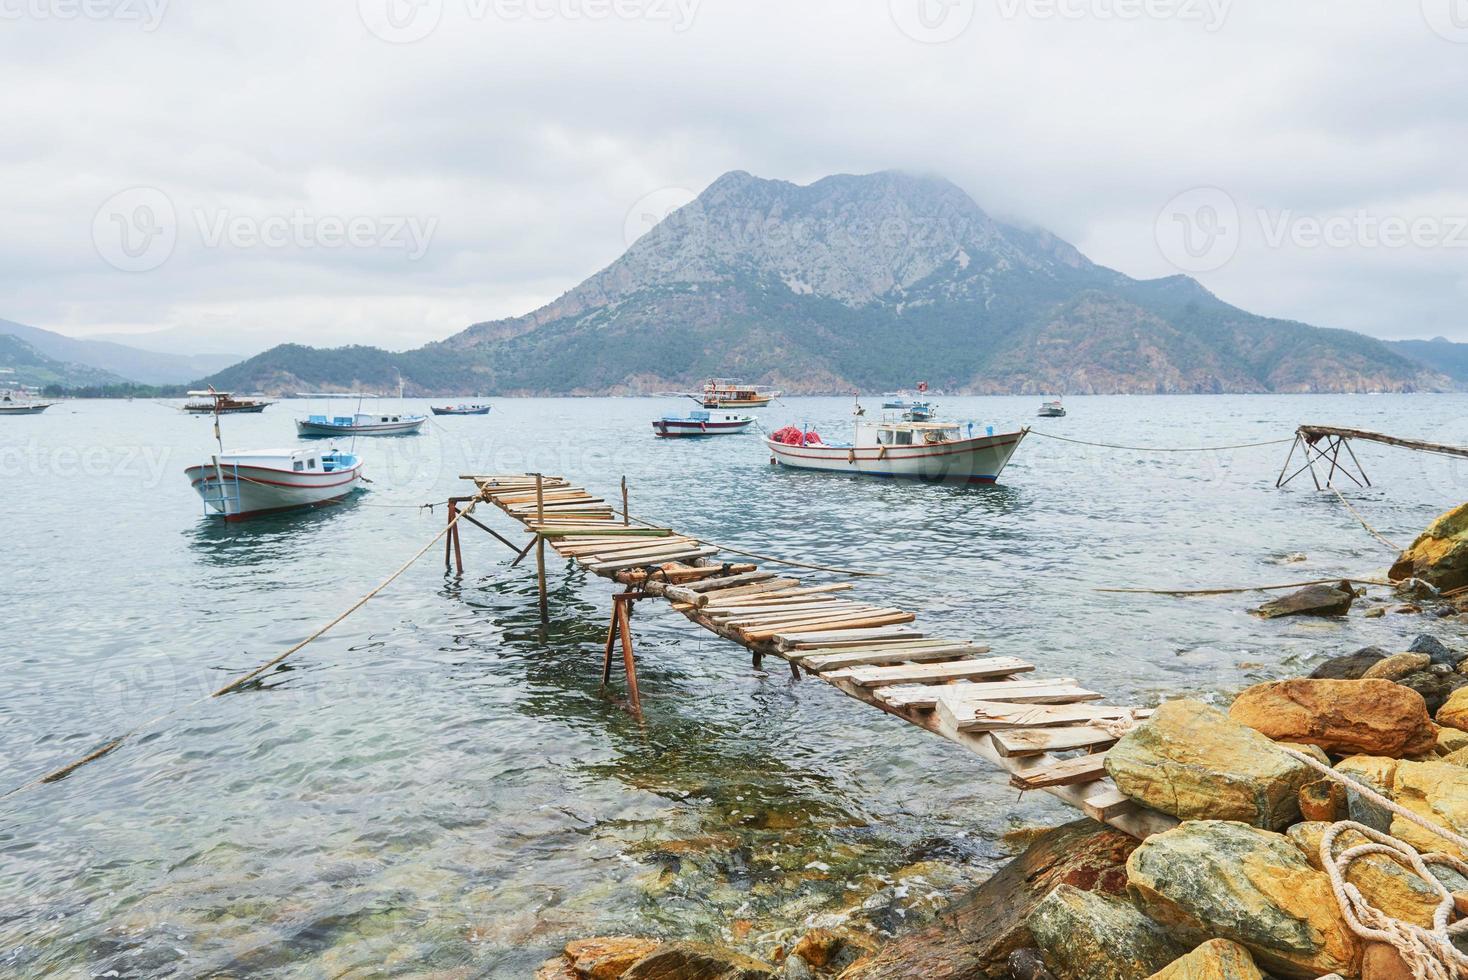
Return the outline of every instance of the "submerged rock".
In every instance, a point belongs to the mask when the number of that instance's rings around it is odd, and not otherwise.
[[[1468,504],[1464,504],[1438,517],[1400,556],[1389,571],[1389,578],[1394,581],[1417,577],[1439,590],[1449,590],[1468,585]]]
[[[1159,926],[1138,911],[1131,903],[1062,885],[1038,904],[1029,918],[1029,927],[1045,957],[1046,963],[1067,980],[1132,980],[1155,973],[1180,956],[1185,950]]]
[[[1152,976],[1149,980],[1262,980],[1262,976],[1247,949],[1236,943],[1221,938],[1203,943],[1191,952]]]
[[[1407,652],[1392,655],[1374,664],[1362,674],[1362,679],[1380,679],[1395,681],[1430,667],[1431,657],[1424,653]]]
[[[1307,767],[1283,752],[1261,733],[1229,719],[1222,712],[1196,701],[1180,700],[1162,704],[1147,723],[1128,733],[1107,753],[1105,767],[1121,792],[1140,803],[1185,820],[1207,819],[1238,820],[1260,827],[1279,828],[1295,821],[1299,815],[1298,796],[1300,788],[1314,778]]]
[[[1354,590],[1348,583],[1342,582],[1339,586],[1323,585],[1310,586],[1280,598],[1265,603],[1253,611],[1265,619],[1295,616],[1337,617],[1348,613],[1356,597]]]
[[[664,944],[631,965],[621,976],[623,980],[772,980],[776,975],[776,968],[769,964],[729,950],[707,944],[688,942],[673,942]]]
[[[1129,889],[1141,909],[1154,920],[1195,943],[1222,937],[1246,946],[1266,972],[1309,980],[1335,971],[1347,976],[1357,975],[1360,953],[1359,942],[1343,921],[1326,874],[1315,870],[1288,837],[1235,822],[1193,821],[1147,839],[1128,861]]]
[[[594,980],[616,980],[634,963],[660,946],[658,940],[629,937],[597,937],[570,942],[566,947],[565,954],[577,976]]]
[[[1088,819],[1082,819],[1032,836],[1026,850],[944,914],[941,923],[901,936],[884,947],[872,960],[854,967],[848,976],[871,980],[955,980],[961,978],[1005,976],[1007,958],[1015,951],[1037,945],[1026,920],[1037,904],[1060,884],[1111,895],[1124,895],[1126,886],[1126,861],[1138,843],[1133,837]]]
[[[808,933],[799,940],[792,951],[792,956],[797,956],[815,970],[834,973],[844,970],[863,957],[875,953],[877,945],[871,938],[847,929],[818,928]]]
[[[1326,660],[1311,673],[1310,677],[1316,679],[1351,680],[1361,679],[1370,668],[1388,657],[1387,653],[1375,647],[1367,647],[1347,655]]]
[[[1366,754],[1398,758],[1430,751],[1436,743],[1436,731],[1421,695],[1390,681],[1377,679],[1349,681],[1300,679],[1257,685],[1242,692],[1229,709],[1229,717],[1277,741],[1305,742],[1337,755]]]

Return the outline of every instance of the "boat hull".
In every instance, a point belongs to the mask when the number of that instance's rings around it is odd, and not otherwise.
[[[32,404],[34,405],[14,406],[0,406],[0,415],[35,415],[40,414],[50,407],[50,404]]]
[[[431,410],[435,416],[476,416],[489,415],[491,408],[487,406],[486,407],[475,409],[465,409],[432,407]]]
[[[304,473],[259,466],[223,463],[218,467],[210,462],[187,468],[185,472],[192,486],[204,502],[206,513],[233,521],[287,511],[333,504],[363,488],[362,462],[345,469],[327,473]]]
[[[921,446],[861,447],[857,448],[822,445],[790,445],[766,439],[774,464],[793,468],[856,475],[976,484],[994,484],[1028,431],[1022,431]]]
[[[237,414],[254,414],[263,413],[268,404],[263,404],[220,408],[217,413],[222,415]],[[211,415],[216,414],[214,407],[204,406],[185,406],[184,411],[189,414],[202,415]]]
[[[753,423],[753,419],[724,422],[720,421],[708,421],[663,419],[652,422],[654,434],[661,438],[691,438],[735,434],[745,431]]]
[[[295,424],[299,435],[307,437],[376,436],[413,434],[418,432],[428,419],[420,418],[397,422],[341,425],[313,422],[306,420],[296,420]]]
[[[772,402],[774,395],[769,396],[759,396],[744,398],[720,398],[708,397],[703,399],[701,403],[704,408],[716,409],[759,408],[767,407]]]

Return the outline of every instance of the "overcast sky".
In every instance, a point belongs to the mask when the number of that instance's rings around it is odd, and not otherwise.
[[[545,303],[617,257],[653,214],[664,213],[732,168],[805,183],[831,173],[897,168],[946,175],[992,213],[1046,226],[1100,262],[1142,278],[1189,270],[1221,297],[1253,311],[1390,337],[1468,336],[1468,0],[288,0],[0,0],[0,220],[0,317],[77,335],[172,329],[178,348],[247,352],[280,341],[408,347]]]

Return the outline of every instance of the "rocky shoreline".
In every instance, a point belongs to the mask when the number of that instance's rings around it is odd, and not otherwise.
[[[841,977],[845,980],[1143,980],[1257,980],[1264,977],[1399,980],[1416,976],[1399,947],[1352,928],[1328,875],[1321,843],[1334,834],[1333,856],[1368,841],[1360,830],[1332,826],[1345,820],[1403,842],[1423,854],[1438,852],[1468,863],[1466,850],[1315,768],[1325,766],[1434,824],[1468,836],[1468,654],[1424,632],[1399,652],[1370,647],[1321,662],[1309,676],[1255,685],[1239,693],[1226,711],[1188,698],[1162,703],[1147,721],[1123,733],[1106,753],[1105,770],[1127,797],[1177,820],[1175,827],[1141,841],[1087,818],[1031,833],[1022,852],[982,884],[955,899],[927,925],[884,942],[857,928],[817,928],[759,958],[710,944],[605,936],[571,943],[537,972],[537,980],[740,980]],[[1393,566],[1396,612],[1455,617],[1468,611],[1468,504],[1436,521]],[[1401,856],[1372,852],[1351,863],[1343,877],[1370,907],[1393,919],[1431,930],[1445,889],[1456,907],[1449,919],[1468,917],[1468,865],[1430,864],[1431,884]],[[1260,616],[1345,616],[1363,595],[1349,583],[1310,587],[1252,610]],[[1447,967],[1447,976],[1468,977],[1468,960]],[[1467,929],[1453,941],[1468,956]],[[1387,607],[1373,604],[1363,615],[1382,615]]]

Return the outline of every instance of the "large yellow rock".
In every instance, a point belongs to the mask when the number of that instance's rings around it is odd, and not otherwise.
[[[1242,692],[1230,708],[1229,719],[1250,727],[1275,740],[1309,743],[1335,754],[1365,754],[1398,758],[1432,751],[1436,743],[1436,731],[1421,694],[1385,679],[1339,680],[1297,679],[1257,685]]]
[[[1468,504],[1464,504],[1440,516],[1400,556],[1388,573],[1393,582],[1409,578],[1419,578],[1442,590],[1454,589],[1468,584]]]
[[[612,936],[572,941],[565,948],[565,954],[578,976],[595,980],[616,980],[633,964],[659,947],[659,940]]]
[[[1353,861],[1347,872],[1347,880],[1358,887],[1372,906],[1394,917],[1430,929],[1440,896],[1408,866],[1382,854],[1371,854]],[[1319,846],[1330,824],[1323,822],[1304,822],[1289,828],[1286,835],[1298,845],[1311,865],[1318,870],[1325,870]],[[1365,835],[1348,829],[1337,837],[1334,844],[1334,853],[1338,854],[1350,847],[1371,842]]]
[[[1439,724],[1464,732],[1468,732],[1468,687],[1463,687],[1453,692],[1439,710],[1436,717]]]
[[[1204,943],[1152,976],[1149,980],[1262,980],[1262,976],[1255,965],[1252,957],[1246,948],[1229,940],[1215,939]]]
[[[1468,768],[1441,761],[1431,762],[1403,762],[1396,766],[1393,776],[1390,796],[1394,802],[1463,836],[1468,836]],[[1468,860],[1467,851],[1399,816],[1395,816],[1391,824],[1391,833],[1424,853],[1438,851]]]

